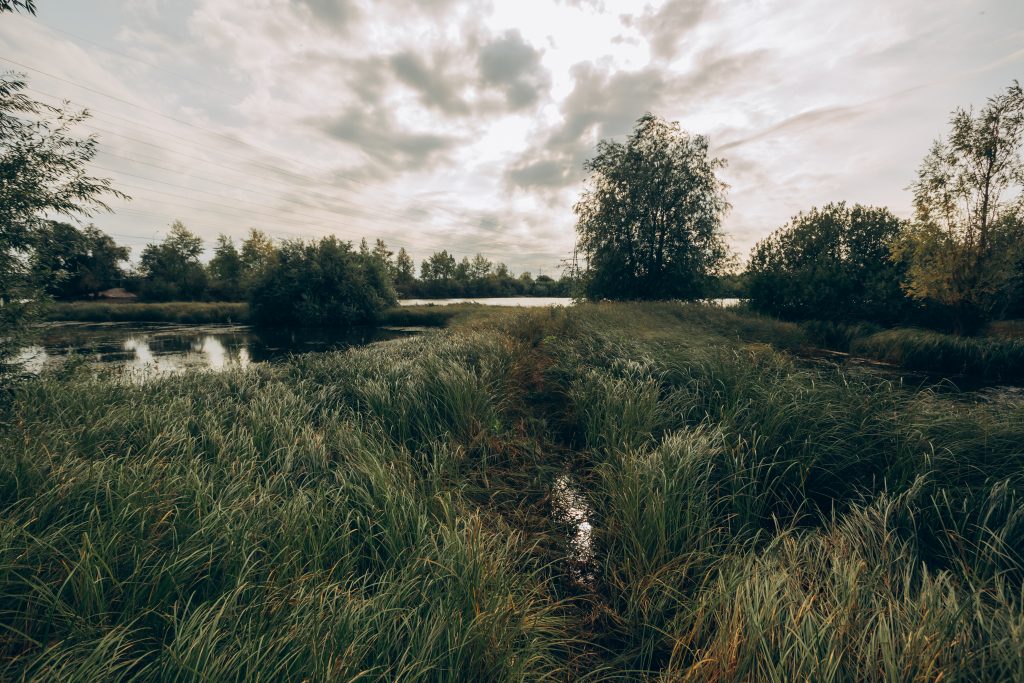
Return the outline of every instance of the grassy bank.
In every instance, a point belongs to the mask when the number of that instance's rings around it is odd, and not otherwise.
[[[231,302],[180,302],[158,303],[124,303],[74,302],[50,304],[45,311],[45,319],[53,321],[100,322],[160,322],[190,324],[245,323],[249,320],[248,304]]]
[[[849,346],[852,353],[894,363],[903,368],[952,375],[959,375],[996,381],[1018,382],[1024,380],[1024,338],[1011,336],[989,337],[963,337],[916,329],[894,329],[879,332],[855,339]]]
[[[742,313],[674,304],[601,304],[549,310],[466,309],[443,331],[340,353],[306,355],[282,364],[216,374],[192,373],[138,384],[94,376],[48,377],[23,385],[0,421],[0,679],[349,680],[1020,680],[1024,675],[1024,400],[976,401],[799,364],[787,352],[805,339],[799,327]],[[568,523],[552,515],[560,475],[569,471],[592,513],[594,557],[581,583]]]

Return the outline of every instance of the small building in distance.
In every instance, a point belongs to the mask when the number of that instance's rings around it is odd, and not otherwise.
[[[121,287],[116,287],[99,292],[96,298],[113,302],[130,302],[138,299],[137,295],[132,293]]]

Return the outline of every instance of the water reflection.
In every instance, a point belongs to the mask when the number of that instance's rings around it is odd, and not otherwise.
[[[403,299],[398,302],[403,306],[440,305],[471,303],[494,306],[543,307],[552,305],[569,306],[573,305],[573,299],[569,297],[483,297],[479,298],[416,299]],[[742,301],[737,298],[716,298],[701,300],[705,303],[716,304],[726,308],[739,305]]]
[[[569,526],[568,551],[567,557],[569,565],[570,576],[578,583],[591,586],[595,579],[596,560],[593,545],[593,528],[590,520],[594,514],[585,496],[576,486],[571,476],[564,473],[556,479],[552,490],[554,515]]]
[[[249,367],[252,363],[272,361],[292,354],[340,349],[406,335],[419,330],[369,329],[345,332],[317,330],[257,331],[247,326],[231,325],[193,325],[122,323],[83,324],[79,323],[57,323],[42,327],[36,344],[24,347],[18,355],[28,372],[37,372],[56,365],[73,356],[95,365],[117,369],[136,375],[149,376],[155,374],[180,372],[188,369],[223,370]]]

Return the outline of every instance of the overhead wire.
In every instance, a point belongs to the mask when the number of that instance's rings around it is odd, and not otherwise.
[[[96,94],[152,114],[184,126],[198,130],[225,140],[234,145],[239,145],[279,159],[279,153],[259,146],[247,141],[180,118],[174,117],[152,108],[103,91],[99,89],[87,86],[27,64],[0,55],[0,60],[10,63],[18,67],[23,68],[53,79]],[[228,156],[232,156],[246,164],[265,168],[275,173],[282,173],[295,176],[304,180],[322,184],[322,181],[275,166],[266,165],[252,159],[228,153],[224,150],[218,151]],[[193,145],[191,140],[163,130],[129,119],[111,114],[107,112],[100,112],[103,116],[128,122],[133,125],[150,129],[160,134],[175,138]],[[113,131],[106,131],[91,125],[91,128],[119,136],[125,139],[146,144],[158,149],[181,155],[187,158],[190,156],[177,150],[170,149],[144,140],[135,139]],[[359,179],[332,170],[332,176],[368,187],[374,187]],[[416,203],[428,206],[432,209],[449,213],[456,216],[461,220],[466,220],[464,216],[446,207],[435,205],[427,205],[418,199]],[[246,176],[247,173],[226,166],[210,160],[192,157],[197,161],[223,167]],[[111,172],[120,173],[152,182],[164,183],[173,186],[175,185],[132,174],[126,171],[103,169]],[[111,53],[146,64],[155,68],[163,68],[156,65],[150,64],[116,51],[105,48]],[[367,211],[379,211],[380,207],[373,209],[357,205],[352,201],[338,199],[344,206],[345,202]],[[412,221],[410,216],[390,212],[401,220]],[[156,165],[129,159],[131,161],[145,165],[149,165],[162,170],[170,170]],[[176,186],[192,192],[203,192],[198,189],[181,186]],[[309,168],[313,168],[319,172],[323,171],[310,165],[292,161]],[[58,99],[57,96],[36,90],[42,94]],[[284,211],[286,210],[262,205],[275,211]],[[261,192],[258,190],[249,190],[235,186],[242,191]],[[349,192],[354,191],[349,188],[339,188]],[[67,32],[56,29],[60,32],[77,37]],[[212,181],[221,184],[230,185],[221,181]],[[166,195],[175,196],[170,193],[159,192]],[[160,192],[149,188],[144,188],[150,191]],[[90,110],[96,108],[85,106]],[[87,42],[93,42],[86,39],[81,39]],[[260,177],[253,174],[247,174],[256,177]],[[208,84],[201,84],[209,88]],[[271,182],[278,182],[277,178]],[[181,77],[179,73],[174,75]]]

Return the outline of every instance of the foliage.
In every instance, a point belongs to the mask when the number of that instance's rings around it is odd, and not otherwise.
[[[96,377],[45,378],[20,391],[11,410],[13,430],[0,432],[0,624],[0,680],[482,681],[569,680],[572,642],[566,608],[547,593],[547,569],[536,557],[535,541],[477,507],[465,485],[483,472],[496,477],[482,462],[518,456],[520,469],[530,470],[531,460],[517,453],[502,411],[515,358],[494,333],[452,337],[439,335],[224,374],[194,373],[136,384]]]
[[[790,223],[755,245],[747,270],[749,302],[757,310],[788,319],[868,320],[883,323],[898,322],[911,311],[901,287],[905,266],[891,257],[891,245],[903,232],[905,223],[887,209],[837,203],[796,215]]]
[[[1024,259],[1024,160],[1021,155],[1024,142],[1024,91],[1016,81],[1002,94],[992,97],[981,111],[957,109],[951,117],[949,138],[937,140],[919,168],[917,181],[913,184],[915,216],[912,230],[908,231],[895,256],[910,262],[906,289],[913,298],[938,302],[955,310],[960,331],[974,331],[982,321],[996,315],[1007,305],[1013,279]]]
[[[438,283],[445,284],[453,280],[456,275],[456,259],[446,250],[433,253],[428,259],[424,260],[421,266],[421,278],[424,282],[429,284]]]
[[[245,298],[243,288],[243,263],[240,255],[231,238],[222,234],[218,238],[213,257],[207,267],[210,280],[210,292],[216,300],[235,301]]]
[[[71,299],[92,296],[103,290],[120,286],[125,276],[121,263],[128,261],[130,250],[126,247],[118,246],[111,237],[92,224],[81,230],[67,223],[49,221],[40,225],[33,240],[32,269],[37,275],[38,280],[45,283],[45,291],[56,299]]]
[[[32,253],[37,231],[44,226],[45,215],[56,215],[74,218],[109,209],[102,199],[104,195],[125,196],[113,190],[109,180],[90,176],[85,169],[96,153],[97,139],[93,136],[75,137],[73,129],[88,118],[88,112],[52,106],[33,100],[24,93],[28,83],[15,74],[0,74],[0,333],[0,376],[9,360],[9,348],[17,333],[34,316],[34,309],[43,297],[42,287],[46,274],[31,269]],[[5,3],[3,9],[10,10],[20,7],[32,11],[31,3]]]
[[[680,127],[649,114],[641,118],[624,144],[607,139],[598,143],[596,156],[585,163],[590,185],[575,207],[580,248],[588,263],[587,296],[596,299],[649,299],[698,298],[706,292],[708,278],[720,272],[728,257],[720,227],[721,220],[727,208],[724,183],[715,176],[725,161],[708,157],[708,138],[686,134]]]
[[[50,375],[18,388],[0,431],[0,624],[0,679],[161,680],[205,678],[218,680],[631,680],[1016,681],[1024,670],[1024,505],[1024,400],[1010,392],[995,396],[917,389],[858,373],[812,367],[778,348],[798,344],[801,327],[741,310],[661,302],[594,304],[524,311],[462,306],[451,330],[338,353],[315,354],[219,374],[195,372],[137,382],[90,374]],[[595,552],[581,560],[571,521],[557,518],[567,470],[585,509]]]
[[[383,309],[395,302],[394,290],[384,265],[370,254],[352,252],[351,244],[329,237],[313,242],[291,240],[283,242],[277,250],[273,263],[262,270],[250,294],[250,304],[253,321],[268,326],[289,325],[318,327],[340,327],[371,323],[377,320]]]
[[[224,323],[246,323],[249,319],[247,303],[174,302],[166,303],[119,303],[97,302],[76,302],[74,303],[58,303],[48,307],[44,314],[46,320],[56,321],[103,322],[155,322],[201,324]]]
[[[393,267],[393,278],[396,289],[401,292],[405,292],[412,286],[415,281],[415,263],[403,246],[397,254],[395,263]]]
[[[203,250],[202,238],[189,231],[181,221],[175,221],[163,243],[146,245],[140,257],[140,269],[143,277],[142,293],[145,298],[158,301],[191,300],[201,299],[205,295],[208,282],[207,272],[199,260]]]
[[[13,12],[23,10],[34,15],[36,12],[34,0],[0,0],[0,13],[7,12]]]

